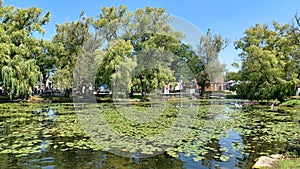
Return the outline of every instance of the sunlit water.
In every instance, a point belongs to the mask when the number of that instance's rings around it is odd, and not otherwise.
[[[18,104],[2,104],[0,111],[0,168],[39,168],[50,169],[54,168],[65,169],[75,168],[86,169],[90,168],[135,169],[200,169],[217,168],[215,169],[250,168],[253,164],[255,159],[261,155],[257,153],[257,149],[263,151],[271,151],[268,149],[273,149],[277,152],[284,147],[280,142],[274,146],[274,142],[263,142],[256,146],[256,142],[251,141],[247,142],[248,148],[236,148],[232,145],[238,145],[242,147],[246,145],[245,141],[250,138],[259,136],[262,134],[254,135],[242,135],[234,128],[225,131],[225,136],[219,139],[212,138],[208,145],[215,149],[207,153],[204,159],[197,162],[193,160],[193,156],[185,156],[185,153],[180,153],[177,158],[172,157],[165,153],[147,158],[131,158],[123,157],[107,152],[99,150],[94,150],[88,147],[67,149],[63,144],[81,140],[86,138],[77,133],[73,135],[60,131],[58,135],[51,135],[51,131],[55,129],[59,130],[63,130],[64,123],[75,123],[72,118],[65,118],[66,122],[59,119],[62,117],[68,117],[73,113],[61,113],[57,106],[47,105],[35,105],[31,107],[27,105],[23,106]],[[228,150],[224,154],[230,157],[227,161],[223,161],[215,157],[216,153],[215,150],[224,148]],[[221,113],[217,113],[212,116],[215,120],[226,119],[230,120],[233,116],[228,116]],[[286,114],[284,121],[293,123],[296,120]],[[232,110],[225,105],[225,113]],[[31,150],[22,148],[22,147],[31,147]],[[61,104],[59,108],[65,106]]]

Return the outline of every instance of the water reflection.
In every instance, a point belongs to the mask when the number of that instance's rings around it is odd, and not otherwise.
[[[53,152],[51,150],[41,156],[37,156],[33,155],[27,158],[19,159],[18,165],[28,168],[42,168],[53,169],[51,168],[67,169],[71,168],[76,169],[83,169],[110,168],[133,169],[154,169],[152,168],[161,169],[184,169],[184,163],[179,159],[168,157],[165,153],[154,157],[143,159],[136,160],[132,158],[121,157],[110,153],[99,151],[83,150],[77,151],[75,150],[63,152]],[[11,164],[10,167],[18,167],[14,165],[16,164]]]
[[[223,105],[220,107],[216,106],[202,118],[209,119],[212,123],[224,120],[224,125],[228,125],[235,116],[238,120],[233,121],[232,127],[228,130],[219,130],[225,133],[218,137],[205,132],[207,139],[207,143],[199,148],[204,148],[209,151],[203,155],[204,159],[195,163],[193,155],[187,157],[184,153],[180,153],[178,158],[174,158],[165,153],[153,157],[140,159],[122,157],[103,151],[92,150],[93,145],[89,145],[86,142],[87,138],[82,131],[78,131],[76,116],[72,110],[72,104],[68,105],[39,105],[27,106],[15,104],[11,105],[0,104],[0,168],[43,168],[47,169],[54,168],[66,169],[73,168],[80,168],[84,169],[95,168],[147,169],[207,169],[212,168],[221,169],[241,168],[239,169],[250,168],[254,159],[261,155],[256,152],[267,152],[272,150],[279,151],[286,142],[278,142],[275,137],[278,132],[282,132],[280,136],[285,136],[291,129],[282,127],[285,125],[297,124],[298,121],[292,118],[293,114],[285,113],[280,113],[276,114],[255,112],[247,113],[239,113],[234,111]],[[281,129],[275,133],[270,133],[273,124]],[[229,160],[225,162],[218,158],[222,155],[228,156]],[[205,126],[196,126],[199,132],[204,132]],[[270,142],[266,141],[263,137],[269,137],[273,139]],[[182,106],[189,106],[187,103]],[[198,138],[200,139],[205,140],[206,138]]]
[[[224,147],[228,148],[228,150],[226,154],[230,155],[231,157],[229,161],[220,163],[221,162],[216,163],[220,166],[225,169],[226,168],[230,169],[234,167],[232,166],[235,166],[235,168],[246,168],[244,164],[245,162],[245,160],[241,160],[244,156],[241,152],[233,147],[233,144],[236,143],[242,143],[242,139],[238,132],[233,131],[235,130],[231,130],[228,132],[228,136],[225,138],[220,139],[219,142],[222,147]]]

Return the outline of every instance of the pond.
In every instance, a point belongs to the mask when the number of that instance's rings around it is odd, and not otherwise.
[[[298,144],[300,140],[298,119],[300,110],[278,111],[280,112],[269,111],[264,107],[250,107],[246,109],[232,109],[229,104],[211,105],[191,102],[165,104],[163,109],[157,104],[131,104],[127,105],[108,103],[100,103],[91,105],[85,104],[60,103],[52,104],[22,103],[10,103],[0,104],[0,168],[89,168],[154,169],[201,169],[214,168],[218,169],[245,168],[251,168],[256,158],[262,155],[268,155],[283,152],[289,145]],[[115,131],[119,136],[113,135]]]

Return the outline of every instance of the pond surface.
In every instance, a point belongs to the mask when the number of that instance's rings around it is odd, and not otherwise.
[[[169,128],[179,117],[180,110],[192,111],[190,107],[196,108],[197,111],[186,135],[182,135],[179,141],[172,147],[167,148],[165,152],[156,147],[151,146],[145,147],[139,145],[138,149],[132,145],[121,145],[132,153],[132,157],[121,156],[111,153],[110,148],[125,142],[112,140],[110,145],[105,145],[105,140],[99,144],[93,141],[82,125],[81,117],[75,109],[73,104],[49,104],[10,103],[0,105],[0,168],[57,168],[61,169],[78,168],[108,168],[131,169],[198,169],[217,168],[215,169],[250,168],[254,164],[254,160],[261,155],[267,155],[282,152],[291,144],[299,144],[300,136],[298,120],[299,110],[276,112],[268,111],[261,107],[257,108],[250,107],[245,110],[231,109],[229,105],[202,105],[198,103],[171,104],[161,115],[151,114],[145,123],[140,122],[132,112],[139,111],[144,118],[153,108],[149,109],[144,105],[137,105],[122,110],[116,105],[106,103],[94,105],[93,109],[99,109],[104,118],[112,125],[115,130],[129,137],[140,139],[148,138]],[[150,155],[145,158],[133,155],[138,153]],[[124,118],[127,112],[129,118]],[[119,113],[115,110],[124,111]],[[164,153],[155,153],[160,151]]]

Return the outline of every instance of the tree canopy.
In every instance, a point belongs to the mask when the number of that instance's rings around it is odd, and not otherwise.
[[[209,28],[206,34],[206,35],[201,36],[196,52],[196,56],[199,58],[194,61],[196,64],[192,65],[193,69],[197,69],[196,73],[196,77],[198,85],[201,86],[201,95],[203,95],[205,88],[209,86],[211,82],[223,82],[223,73],[224,75],[226,65],[221,63],[220,62],[218,56],[221,51],[226,47],[228,43],[228,39],[224,39],[219,35],[218,34],[212,35],[210,31],[210,29]]]
[[[99,84],[104,83],[110,85],[119,85],[114,83],[111,79],[115,79],[119,73],[116,73],[121,70],[126,70],[131,76],[131,89],[140,90],[144,96],[145,95],[154,89],[162,86],[172,79],[173,73],[170,69],[170,65],[167,64],[172,62],[165,53],[172,53],[179,44],[182,36],[180,33],[173,30],[170,25],[171,18],[169,14],[166,14],[164,9],[148,7],[144,10],[140,8],[133,12],[126,11],[127,8],[123,6],[119,6],[118,8],[113,7],[109,8],[103,8],[102,11],[95,23],[96,30],[102,31],[102,38],[108,41],[108,47],[103,49],[107,51],[98,70],[98,74],[96,82]],[[121,64],[127,61],[134,61],[137,67],[129,69],[121,69]],[[125,79],[130,78],[127,75]],[[133,60],[127,58],[135,58]]]
[[[298,84],[297,74],[297,66],[295,58],[295,52],[296,46],[290,39],[289,28],[290,28],[288,24],[282,25],[274,21],[272,29],[267,25],[263,25],[257,24],[245,31],[245,36],[235,43],[237,49],[242,49],[240,56],[242,60],[241,77],[243,82],[238,88],[237,92],[245,98],[253,100],[254,99],[258,100],[267,99],[277,99],[282,102],[286,96],[293,95],[297,82]]]
[[[36,7],[22,9],[1,4],[0,47],[1,58],[0,63],[1,72],[0,80],[4,80],[5,74],[5,85],[7,89],[12,88],[12,84],[8,84],[18,73],[13,71],[17,66],[31,66],[23,70],[32,70],[32,74],[23,71],[24,77],[31,77],[31,80],[22,82],[28,87],[16,87],[22,91],[15,91],[10,93],[23,93],[41,82],[45,84],[47,79],[51,79],[58,88],[70,88],[74,85],[78,87],[84,85],[87,80],[95,85],[106,84],[113,89],[123,76],[126,82],[119,84],[128,91],[138,90],[144,95],[157,88],[162,88],[167,83],[176,81],[183,76],[187,83],[195,79],[203,92],[210,82],[216,82],[219,77],[223,77],[225,66],[218,59],[218,54],[228,45],[228,41],[217,34],[213,35],[209,29],[206,34],[202,36],[196,49],[182,41],[184,36],[181,32],[174,30],[171,25],[173,18],[162,8],[147,7],[130,12],[126,6],[121,5],[117,7],[103,7],[96,17],[86,17],[84,11],[81,12],[77,21],[68,21],[56,26],[56,33],[50,41],[36,38],[36,33],[44,34],[42,27],[50,21],[50,12],[44,12]],[[281,99],[292,92],[293,86],[297,83],[296,79],[299,74],[299,52],[297,47],[299,34],[299,21],[296,16],[295,24],[291,26],[275,24],[273,30],[265,26],[258,25],[246,31],[246,36],[236,42],[236,48],[241,49],[242,66],[238,78],[245,82],[239,89],[252,91],[242,93],[250,93],[246,98],[254,99],[263,95],[262,99],[269,99],[274,98]],[[298,70],[296,77],[294,70]],[[18,61],[26,64],[17,64]],[[291,90],[281,90],[291,88]]]
[[[44,40],[34,37],[33,33],[45,34],[42,26],[49,22],[50,18],[50,12],[42,13],[42,10],[35,7],[31,7],[26,9],[16,8],[12,6],[5,6],[0,2],[0,30],[1,34],[0,41],[0,68],[2,72],[1,74],[4,85],[11,98],[15,96],[23,97],[31,94],[32,88],[42,79],[42,75],[48,73],[52,66],[47,65],[45,61],[50,59],[50,56],[45,56],[47,50],[50,46]]]

